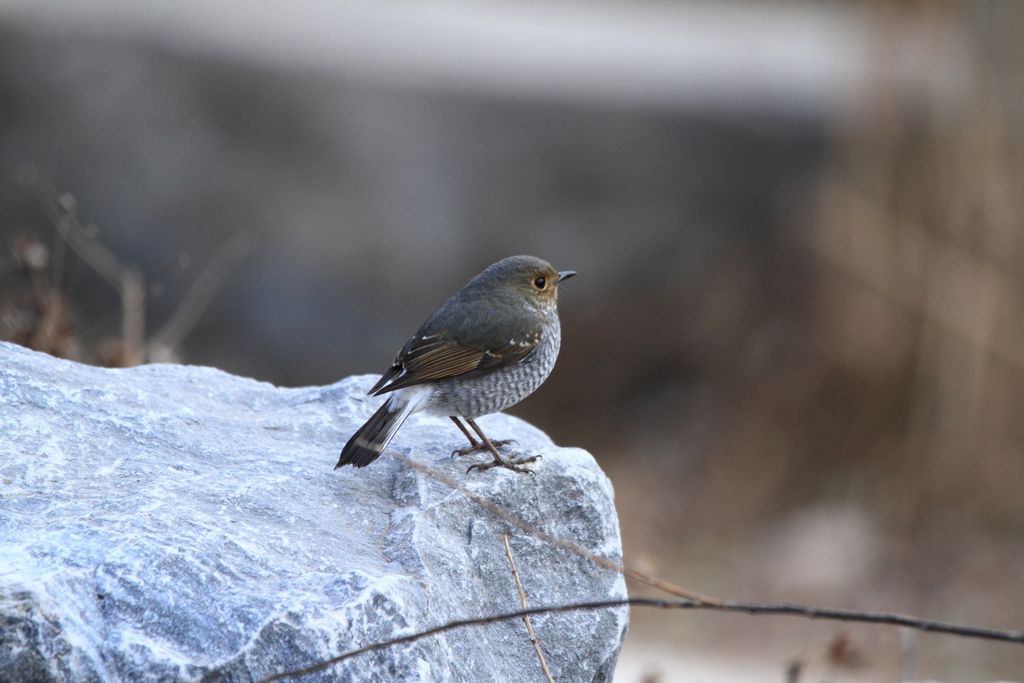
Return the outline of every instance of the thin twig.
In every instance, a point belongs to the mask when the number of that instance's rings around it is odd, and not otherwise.
[[[967,626],[921,619],[907,615],[821,608],[784,603],[751,603],[731,601],[717,604],[711,604],[690,600],[667,600],[639,597],[530,608],[502,614],[458,620],[393,639],[373,643],[306,667],[272,675],[261,680],[260,683],[268,683],[322,671],[334,665],[362,654],[416,641],[423,638],[459,628],[478,626],[543,614],[606,609],[626,606],[677,609],[709,610],[756,615],[786,615],[806,618],[902,626],[918,630],[988,640],[1024,644],[1024,631],[1008,631]]]
[[[198,322],[206,308],[226,278],[251,251],[251,245],[245,232],[238,232],[226,241],[217,251],[192,284],[168,321],[156,333],[150,341],[171,349],[177,349]]]
[[[626,577],[676,596],[710,605],[722,603],[719,599],[692,591],[655,577],[650,576],[610,559],[600,556],[573,542],[553,536],[506,510],[487,498],[467,489],[454,479],[443,473],[419,463],[400,453],[392,452],[393,456],[402,463],[459,492],[493,514],[530,535],[550,544],[566,550],[601,567],[621,574]]]
[[[123,271],[119,289],[123,314],[122,321],[122,354],[121,361],[124,366],[131,367],[140,365],[146,362],[145,339],[146,335],[145,324],[145,288],[144,279],[141,273],[135,269],[126,267]]]
[[[520,602],[523,609],[528,609],[528,604],[527,599],[511,549],[509,541],[509,533],[503,532],[503,542],[506,555],[510,565],[513,578],[520,598]],[[529,615],[524,615],[523,618],[529,637],[540,662],[541,668],[548,682],[549,683],[555,683],[548,666],[538,639],[532,625]]]

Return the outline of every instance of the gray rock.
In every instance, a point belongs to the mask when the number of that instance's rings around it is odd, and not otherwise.
[[[365,470],[332,470],[340,446],[379,401],[363,395],[375,377],[351,377],[329,387],[283,389],[209,368],[165,365],[113,370],[83,366],[0,342],[0,681],[247,681],[316,662],[353,648],[462,618],[512,611],[520,606],[501,540],[506,529],[532,606],[626,596],[621,576],[529,535],[452,489],[387,454]],[[544,531],[617,561],[622,551],[610,483],[586,451],[555,447],[543,433],[518,419],[498,414],[480,420],[487,432],[544,455],[534,477],[502,471],[464,474],[471,458],[452,461],[448,454],[463,438],[447,420],[413,416],[389,449],[444,475]],[[478,628],[461,629],[356,658],[302,681],[543,681],[538,661],[520,619]],[[609,681],[629,617],[625,609],[533,617],[535,628],[556,681]]]

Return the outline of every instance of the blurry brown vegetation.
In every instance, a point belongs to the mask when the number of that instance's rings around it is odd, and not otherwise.
[[[666,486],[666,462],[643,458],[611,466],[621,497],[649,503],[623,507],[626,547],[650,560],[649,568],[712,591],[743,581],[749,590],[911,610],[1009,626],[1024,621],[1024,604],[1017,589],[1001,590],[1024,579],[1020,540],[1024,535],[1024,168],[1024,133],[1019,82],[1024,50],[997,39],[992,33],[1020,31],[993,25],[982,7],[925,3],[913,11],[919,20],[957,26],[971,46],[970,87],[964,107],[886,87],[882,78],[833,126],[831,150],[815,187],[809,188],[808,215],[793,215],[792,241],[780,247],[784,262],[806,251],[807,302],[795,299],[785,335],[795,352],[773,352],[774,366],[762,370],[727,400],[730,415],[707,437],[700,461],[677,464]],[[896,676],[909,657],[894,639],[860,631],[822,642],[830,659],[845,666],[873,664]],[[943,675],[1003,676],[1024,660],[1017,652],[961,649],[933,648],[925,659],[947,666]],[[814,577],[816,563],[827,567],[829,554],[845,559],[831,578],[793,583],[785,574]],[[691,548],[666,555],[661,550],[683,535]],[[879,55],[895,37],[879,30]],[[720,572],[729,562],[749,562],[753,567]],[[802,664],[796,659],[791,680],[797,680]],[[734,541],[743,550],[723,552]]]
[[[1024,498],[1014,493],[1024,481],[1024,288],[1024,157],[1017,103],[1004,101],[985,51],[978,49],[969,107],[954,112],[899,92],[873,90],[834,128],[832,160],[825,165],[806,215],[794,215],[793,242],[773,246],[782,268],[776,278],[798,277],[805,282],[804,299],[793,299],[786,333],[800,357],[774,357],[779,363],[733,398],[731,418],[700,481],[709,488],[700,500],[728,498],[760,515],[766,499],[785,506],[831,488],[830,478],[855,479],[853,493],[872,495],[890,520],[913,526],[922,524],[938,506],[970,503],[980,521],[1024,530]],[[702,295],[716,297],[714,282]],[[669,328],[667,338],[686,335]]]
[[[1024,499],[1016,493],[1024,479],[1024,280],[1024,204],[1021,143],[1008,136],[1007,112],[984,68],[973,78],[972,107],[953,117],[935,109],[908,113],[897,92],[875,93],[866,116],[848,122],[840,132],[836,164],[822,179],[820,215],[811,246],[826,264],[814,331],[839,380],[859,386],[861,410],[849,416],[849,431],[834,446],[864,467],[881,470],[879,497],[897,520],[925,532],[935,509],[969,503],[981,521],[1024,529]],[[933,529],[944,537],[949,529]]]
[[[94,225],[82,225],[77,218],[77,205],[71,193],[60,193],[32,167],[27,166],[20,170],[22,185],[35,196],[53,227],[52,247],[34,235],[45,231],[19,233],[11,240],[9,262],[0,269],[0,338],[60,357],[111,367],[129,367],[148,362],[179,362],[182,343],[230,271],[236,267],[250,250],[243,233],[238,233],[218,250],[199,274],[172,315],[150,338],[146,339],[146,304],[147,290],[144,276],[136,269],[126,265],[99,240],[99,229]],[[86,295],[67,281],[66,266],[69,247],[72,255],[96,273],[118,294],[120,325],[118,334],[101,336],[92,343],[84,342],[80,333],[82,325],[76,313],[76,296]],[[84,321],[85,326],[101,330],[108,326],[102,321]],[[162,288],[157,281],[149,285],[150,296],[159,296]],[[178,261],[187,267],[191,259],[186,255],[179,255]]]
[[[24,235],[14,237],[9,246],[11,254],[0,270],[3,284],[0,313],[0,338],[60,357],[76,359],[80,357],[67,311],[67,302],[63,293],[50,280],[50,251],[47,246]]]

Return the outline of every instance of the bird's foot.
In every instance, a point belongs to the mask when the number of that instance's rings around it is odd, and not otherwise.
[[[451,454],[453,458],[456,456],[463,456],[481,452],[491,452],[486,444],[477,442],[469,446],[453,450]],[[493,445],[497,448],[517,443],[514,439],[500,440],[492,441]]]
[[[530,457],[502,459],[497,457],[492,461],[488,463],[482,463],[471,465],[467,470],[467,474],[473,471],[485,471],[497,467],[502,467],[516,472],[523,473],[535,474],[533,469],[522,466],[537,461],[543,457],[539,455],[529,456]]]

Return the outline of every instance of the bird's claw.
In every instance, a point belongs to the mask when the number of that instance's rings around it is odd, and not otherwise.
[[[542,459],[541,454],[527,457],[504,460],[496,459],[487,463],[478,463],[470,466],[465,473],[469,474],[475,470],[482,472],[497,467],[502,467],[518,473],[528,473],[535,476],[535,472],[532,469],[521,466]]]
[[[489,452],[487,445],[483,443],[477,443],[466,447],[455,449],[451,452],[452,460],[457,456],[463,456],[481,452]],[[497,448],[517,443],[514,439],[499,440],[491,442]]]

